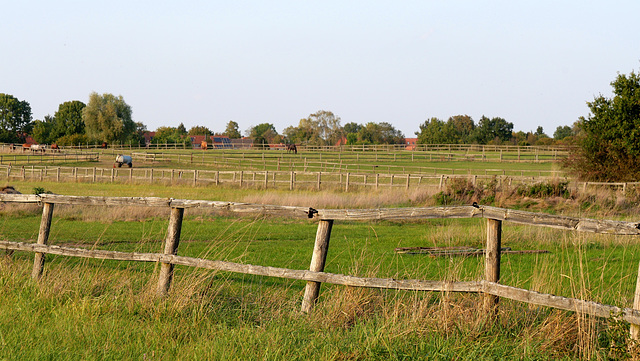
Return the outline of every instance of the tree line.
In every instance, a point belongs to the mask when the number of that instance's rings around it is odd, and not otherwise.
[[[570,126],[558,126],[552,136],[548,136],[540,125],[535,132],[513,131],[513,124],[500,117],[481,117],[477,123],[468,115],[454,115],[445,121],[437,118],[430,118],[420,125],[416,135],[418,144],[500,144],[533,145],[568,144],[574,145],[564,165],[581,179],[603,181],[640,181],[640,75],[632,71],[629,75],[619,74],[612,84],[614,97],[608,98],[601,95],[587,103],[591,113],[586,117],[581,117]],[[99,142],[133,144],[144,144],[144,136],[147,130],[143,123],[133,121],[131,108],[122,97],[107,93],[101,95],[94,92],[90,94],[87,104],[76,100],[62,103],[52,117],[48,115],[42,120],[33,121],[30,104],[11,95],[0,93],[0,142],[22,142],[28,134],[40,143],[57,143],[61,145],[72,145]],[[406,141],[403,133],[387,122],[359,124],[351,122],[341,125],[341,119],[330,111],[320,110],[299,121],[297,126],[288,126],[280,135],[272,123],[263,123],[250,127],[245,133],[257,145],[284,143],[317,145],[354,144],[401,144]],[[190,143],[192,135],[225,135],[231,138],[241,138],[238,122],[229,121],[223,132],[215,133],[205,126],[195,126],[188,130],[182,123],[177,127],[158,127],[152,142],[161,143]]]
[[[0,142],[13,143],[22,142],[27,135],[31,135],[36,142],[45,144],[74,145],[102,142],[137,145],[144,145],[144,134],[148,131],[142,122],[133,122],[132,110],[122,97],[107,93],[90,93],[88,103],[77,100],[61,103],[53,116],[47,115],[41,120],[32,120],[30,104],[11,95],[0,93]],[[363,124],[352,122],[342,125],[340,118],[330,111],[321,110],[299,120],[298,125],[286,127],[280,135],[272,123],[262,123],[251,127],[245,131],[245,135],[253,140],[254,145],[261,146],[277,143],[319,145],[401,144],[405,143],[405,135],[388,122],[370,122]],[[536,132],[513,132],[513,124],[501,118],[482,117],[476,125],[468,115],[457,115],[449,118],[446,122],[433,117],[421,124],[416,134],[418,144],[501,144],[510,143],[524,145],[549,144],[575,135],[575,129],[567,126],[557,128],[552,140],[539,126]],[[176,143],[191,144],[191,135],[223,135],[233,139],[242,137],[238,122],[229,121],[224,131],[216,132],[206,126],[196,125],[187,130],[183,123],[176,127],[164,126],[156,128],[152,143]]]

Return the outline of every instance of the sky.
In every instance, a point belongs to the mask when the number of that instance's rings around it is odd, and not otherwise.
[[[589,116],[588,102],[600,95],[611,97],[611,83],[617,75],[640,71],[640,1],[514,1],[375,1],[216,1],[58,0],[36,1],[25,0],[4,2],[0,19],[0,91],[30,103],[35,120],[55,113],[61,103],[73,100],[87,102],[91,92],[121,95],[132,108],[134,121],[144,123],[149,131],[161,126],[205,126],[215,132],[223,132],[230,119],[238,123],[243,135],[251,126],[271,122],[279,133],[319,110],[331,111],[345,123],[389,122],[411,138],[425,120],[435,117],[445,120],[454,115],[469,115],[477,122],[482,116],[501,117],[514,124],[514,131],[535,131],[538,125],[550,136],[558,126],[570,125],[581,116]]]

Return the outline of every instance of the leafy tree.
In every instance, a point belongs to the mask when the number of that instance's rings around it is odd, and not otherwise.
[[[358,136],[357,133],[348,133],[346,137],[347,139],[346,145],[353,145],[357,144],[358,140]]]
[[[91,141],[90,140],[86,134],[74,133],[75,134],[66,135],[61,137],[56,140],[57,145],[68,146],[74,146],[86,144]]]
[[[340,118],[335,116],[332,112],[321,110],[311,114],[306,118],[300,119],[298,127],[287,127],[283,132],[290,142],[311,144],[318,145],[332,145],[337,143],[344,135],[344,131],[340,124]]]
[[[85,134],[85,125],[82,118],[82,114],[83,110],[86,106],[83,102],[75,100],[76,101],[68,101],[60,104],[58,110],[54,115],[53,127],[49,142],[55,142],[58,138],[66,135],[79,134]]]
[[[164,144],[166,143],[171,144],[187,142],[191,144],[190,138],[186,136],[179,127],[174,127],[162,126],[156,129],[156,133],[151,142],[154,144]]]
[[[475,128],[474,120],[469,115],[457,115],[449,118],[444,126],[443,125],[442,131],[445,137],[446,143],[455,144],[467,144],[471,142],[471,137]]]
[[[593,102],[587,102],[590,112],[588,118],[580,117],[583,134],[577,140],[578,147],[573,150],[565,164],[582,179],[602,181],[640,181],[640,76],[632,71],[630,75],[619,74],[611,84],[613,88],[613,98],[606,98],[601,95],[595,98]]]
[[[117,96],[107,93],[100,95],[94,92],[90,94],[89,101],[83,111],[82,117],[85,124],[86,133],[90,139],[96,140],[100,142],[106,142],[110,143],[117,142],[125,142],[136,137],[136,125],[131,116],[132,113],[131,108],[124,100],[122,96]]]
[[[0,93],[0,142],[17,142],[22,140],[25,132],[27,133],[31,131],[32,127],[32,114],[30,104],[25,101],[21,101],[13,96],[8,94]]]
[[[363,126],[354,122],[348,122],[350,123],[346,123],[343,128],[344,132],[348,135],[349,134],[358,133],[362,127]]]
[[[35,141],[41,144],[47,144],[55,142],[55,140],[58,138],[53,136],[53,129],[55,125],[55,118],[49,115],[45,115],[44,120],[35,120],[34,125],[32,131],[32,136]]]
[[[254,145],[262,147],[266,146],[268,144],[272,144],[275,138],[278,134],[273,124],[267,123],[261,123],[249,129],[249,135],[253,140]]]
[[[431,119],[427,120],[419,126],[420,130],[414,134],[418,137],[417,142],[419,144],[443,144],[447,141],[444,134],[442,130],[445,124],[442,120],[432,117]]]
[[[557,127],[555,133],[554,131],[553,138],[556,140],[560,140],[564,139],[573,135],[573,132],[571,127],[567,125],[563,126],[559,126]]]
[[[496,117],[490,119],[483,115],[479,121],[478,125],[475,130],[473,136],[474,140],[479,144],[500,143],[508,141],[512,138],[513,123],[508,122],[504,118]]]
[[[197,125],[190,128],[187,134],[187,135],[191,136],[204,135],[210,135],[214,133],[210,130],[210,129],[205,126],[201,126]]]
[[[181,122],[177,128],[177,132],[183,135],[187,135],[187,131],[183,123]]]
[[[378,123],[370,122],[359,129],[358,136],[359,143],[366,144],[404,144],[404,134],[400,131],[395,129],[390,123],[384,122]]]
[[[533,134],[540,138],[548,138],[548,135],[544,133],[544,130],[542,126],[538,126],[535,133]]]
[[[227,124],[224,134],[228,137],[232,139],[237,139],[241,138],[241,136],[238,123],[234,121],[229,121]]]

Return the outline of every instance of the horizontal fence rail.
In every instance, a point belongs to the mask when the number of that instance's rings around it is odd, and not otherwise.
[[[0,249],[34,252],[35,256],[32,278],[37,279],[42,275],[45,254],[77,257],[126,261],[157,262],[161,264],[158,294],[161,298],[168,292],[173,274],[173,265],[180,265],[247,274],[307,281],[302,307],[302,312],[310,312],[317,301],[320,285],[326,283],[350,286],[401,290],[480,293],[484,295],[484,310],[490,315],[495,315],[499,297],[601,317],[621,319],[631,323],[632,338],[638,339],[640,332],[640,276],[633,308],[624,308],[601,304],[596,302],[547,294],[499,284],[502,221],[583,232],[624,235],[640,235],[640,222],[631,222],[578,218],[482,206],[472,206],[345,210],[243,203],[150,197],[98,197],[43,194],[39,195],[0,194],[0,202],[42,204],[44,209],[37,242],[22,242],[0,241]],[[362,221],[387,220],[407,220],[411,221],[436,218],[487,218],[487,250],[485,254],[485,280],[460,282],[357,277],[323,272],[333,223],[337,220]],[[314,218],[318,220],[318,230],[315,241],[310,270],[296,270],[187,257],[177,255],[183,211],[190,208],[200,208],[241,214],[254,213],[291,216],[301,218]],[[56,246],[47,244],[55,204],[64,205],[164,207],[171,210],[169,229],[163,253],[145,253],[110,251]]]
[[[194,185],[227,185],[263,189],[273,188],[290,189],[308,189],[339,188],[348,191],[361,188],[376,189],[406,189],[418,187],[429,187],[441,190],[446,189],[449,182],[455,179],[466,179],[474,185],[480,183],[496,182],[498,186],[542,183],[547,182],[568,182],[573,189],[585,191],[596,189],[607,188],[624,192],[629,189],[640,186],[640,182],[577,182],[565,177],[553,176],[484,175],[462,173],[458,175],[407,173],[374,173],[275,171],[240,171],[146,168],[123,168],[71,167],[37,166],[13,167],[0,165],[0,178],[4,177],[7,181],[16,180],[33,180],[63,182],[101,182],[186,183]]]

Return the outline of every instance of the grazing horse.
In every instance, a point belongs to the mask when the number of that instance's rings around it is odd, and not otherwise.
[[[297,154],[297,148],[295,144],[288,144],[286,148],[288,153],[291,152],[295,152],[293,153]]]

